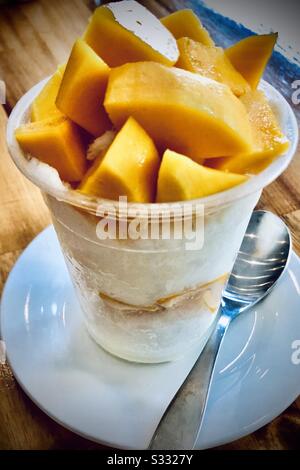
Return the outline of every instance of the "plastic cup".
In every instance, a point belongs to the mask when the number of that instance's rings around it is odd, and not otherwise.
[[[99,223],[106,218],[101,212],[107,201],[86,196],[63,185],[56,171],[34,159],[28,161],[15,139],[14,130],[27,120],[31,103],[45,84],[45,80],[26,93],[16,106],[9,119],[7,137],[10,154],[22,173],[41,189],[51,213],[54,225],[81,308],[87,329],[96,342],[110,353],[130,361],[150,363],[169,361],[180,358],[194,348],[203,348],[213,328],[223,289],[240,246],[252,212],[259,199],[262,190],[285,170],[295,153],[298,140],[298,127],[294,113],[284,98],[271,86],[264,82],[261,85],[277,114],[283,130],[291,142],[288,152],[276,160],[265,170],[245,183],[232,189],[196,201],[183,203],[146,205],[146,209],[159,211],[163,216],[152,220],[152,226],[161,230],[170,214],[171,218],[170,230],[171,239],[121,239],[119,235],[114,239],[99,239]],[[177,223],[189,223],[196,238],[203,241],[203,246],[197,249],[187,248],[192,242],[185,237],[172,240]],[[120,204],[115,201],[110,201],[109,219],[118,229],[124,221]],[[128,204],[128,209],[140,208],[138,204]],[[202,208],[203,213],[196,215],[196,208]],[[192,208],[190,215],[184,217],[184,212]],[[145,213],[140,215],[140,220],[145,220]],[[145,205],[140,209],[145,211]]]

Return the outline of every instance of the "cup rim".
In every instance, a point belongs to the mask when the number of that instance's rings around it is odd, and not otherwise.
[[[143,209],[164,214],[180,212],[186,207],[195,207],[200,204],[207,209],[222,207],[256,192],[260,191],[275,180],[281,174],[285,171],[295,154],[299,138],[299,132],[297,120],[294,111],[282,94],[266,81],[262,80],[258,89],[264,91],[268,99],[275,102],[278,109],[281,127],[290,142],[288,151],[274,160],[267,168],[258,174],[250,177],[248,181],[232,188],[206,197],[192,200],[167,203],[140,203],[128,202],[127,206],[143,213]],[[28,162],[15,137],[15,130],[27,120],[32,103],[51,76],[41,81],[24,94],[15,106],[9,117],[7,125],[7,145],[11,156],[18,169],[31,181],[45,193],[59,200],[97,215],[99,207],[112,207],[117,213],[120,209],[119,201],[110,200],[84,194],[62,183],[56,170],[59,185],[54,185],[52,180],[47,181],[39,175],[29,171]],[[39,162],[42,166],[47,167],[43,162]]]

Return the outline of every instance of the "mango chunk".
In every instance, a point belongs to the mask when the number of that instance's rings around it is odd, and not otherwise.
[[[268,166],[276,157],[286,152],[289,147],[289,140],[283,135],[273,111],[270,106],[263,92],[258,90],[251,91],[244,95],[241,99],[247,110],[252,128],[255,148],[254,152],[236,157],[226,158],[211,161],[210,166],[225,171],[229,171],[237,173],[245,173],[254,174],[258,173]]]
[[[83,179],[78,189],[83,193],[117,201],[120,196],[127,196],[129,202],[146,203],[154,202],[155,196],[157,175],[160,161],[158,153],[152,140],[143,129],[133,118],[129,118],[123,127],[119,132],[103,158],[102,155],[96,160]]]
[[[210,36],[208,32],[203,26],[200,20],[194,12],[190,9],[183,9],[169,15],[161,19],[162,24],[168,29],[175,38],[175,39],[179,39],[185,37],[192,39],[201,43],[208,46],[213,46],[214,42]]]
[[[157,202],[177,202],[185,200],[190,200],[208,196],[228,189],[245,182],[248,178],[247,176],[228,173],[216,170],[202,166],[183,155],[167,150],[164,154],[159,172],[157,188]]]
[[[264,73],[266,67],[271,56],[278,37],[278,33],[273,33],[266,35],[254,35],[246,38],[228,48],[225,52],[233,65],[236,69],[247,81],[254,91],[257,87]]]
[[[64,117],[55,117],[21,126],[15,131],[16,138],[23,151],[30,156],[34,157],[47,164],[55,168],[58,172],[62,180],[68,182],[76,182],[82,179],[86,170],[85,150],[78,127],[68,119]]]
[[[63,115],[57,107],[55,103],[59,89],[65,69],[66,64],[62,64],[64,65],[59,66],[57,70],[49,80],[44,87],[40,93],[35,99],[32,104],[31,109],[31,122],[35,122],[41,120],[46,119],[54,115],[58,117]]]
[[[104,108],[103,103],[110,70],[106,63],[82,40],[77,40],[74,45],[69,59],[66,68],[56,100],[56,104],[59,110],[84,129],[95,137],[99,136],[112,127],[111,123]]]
[[[182,38],[177,41],[180,54],[176,67],[182,68],[191,72],[196,73],[228,85],[236,96],[240,96],[250,89],[249,85],[240,73],[235,69],[222,48],[213,46],[208,46],[192,40],[188,38]]]
[[[150,135],[161,150],[170,149],[188,156],[198,161],[205,157],[221,157],[225,155],[235,155],[252,151],[252,140],[250,123],[245,108],[238,98],[234,96],[229,87],[196,74],[176,68],[170,68],[154,62],[142,62],[144,63],[127,64],[111,71],[104,104],[115,126],[120,129],[129,116],[133,116]]]
[[[179,55],[176,40],[157,18],[144,7],[135,1],[129,0],[128,1],[114,2],[97,8],[92,17],[83,38],[109,66],[114,67],[130,62],[147,61],[147,60],[160,62],[170,66],[176,63]]]

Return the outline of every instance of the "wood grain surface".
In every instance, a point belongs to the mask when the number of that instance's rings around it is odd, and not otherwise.
[[[7,100],[5,105],[0,108],[0,245],[0,294],[11,268],[22,251],[35,236],[50,223],[49,213],[38,190],[20,174],[11,161],[6,148],[5,135],[7,116],[19,98],[33,85],[54,71],[58,63],[65,61],[75,38],[82,34],[94,3],[82,0],[41,0],[22,4],[0,7],[0,78],[5,82],[7,90]],[[65,429],[50,419],[31,402],[17,384],[7,364],[0,366],[0,449],[103,449],[103,447],[86,440]],[[292,229],[295,250],[300,254],[300,150],[288,170],[274,183],[265,189],[259,205],[280,215]],[[257,432],[231,444],[221,447],[221,449],[297,449],[300,441],[300,399],[274,421]],[[146,0],[141,3],[147,4],[157,15],[165,14],[173,9],[172,2],[157,2],[153,0]]]

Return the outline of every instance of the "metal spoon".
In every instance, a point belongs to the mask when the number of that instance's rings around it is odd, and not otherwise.
[[[225,334],[231,322],[238,317],[241,313],[257,304],[267,295],[277,282],[286,268],[291,250],[291,237],[288,229],[281,219],[269,212],[263,211],[255,211],[252,216],[228,282],[224,290],[220,308],[217,314],[218,318],[215,329],[198,359],[183,384],[180,388],[160,421],[150,445],[149,449],[172,450],[192,450],[196,444],[207,403],[211,380],[219,349]]]

